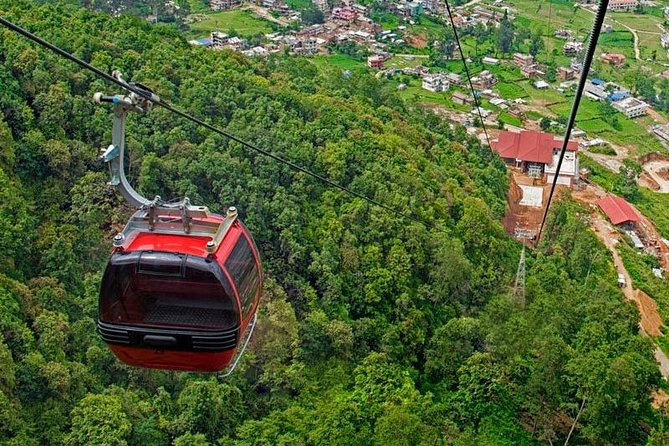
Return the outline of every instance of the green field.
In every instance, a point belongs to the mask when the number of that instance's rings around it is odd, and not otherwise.
[[[644,65],[656,72],[663,70],[661,63],[666,63],[669,59],[665,50],[661,47],[660,38],[661,30],[664,20],[661,15],[645,14],[617,13],[610,15],[608,22],[614,26],[615,32],[611,34],[627,34],[628,43],[611,41],[610,35],[604,34],[600,37],[599,42],[598,50],[607,51],[613,51],[617,49],[622,49],[625,51],[619,51],[627,55],[629,59],[628,63],[633,66],[639,66],[643,63],[635,60],[633,50],[633,37],[631,33],[624,25],[636,30],[639,37],[640,56]],[[649,64],[645,63],[654,57],[656,59]],[[650,11],[656,8],[648,8]]]
[[[313,3],[309,0],[286,0],[286,4],[292,9],[297,10],[301,10],[311,8],[313,7]]]
[[[498,119],[502,122],[506,124],[509,124],[518,127],[523,127],[523,125],[522,121],[518,118],[509,114],[509,113],[505,112],[501,112]]]
[[[318,66],[322,67],[335,65],[343,70],[353,70],[367,67],[366,63],[344,54],[335,54],[331,55],[317,55],[310,59]]]
[[[651,135],[646,131],[646,126],[652,123],[652,118],[644,117],[633,120],[626,118],[622,113],[616,113],[620,126],[619,130],[614,128],[601,117],[597,102],[585,97],[581,102],[576,122],[578,128],[582,129],[591,137],[600,137],[615,144],[626,146],[635,149],[635,155],[639,155],[653,151],[665,151],[661,144]],[[550,106],[549,109],[558,115],[568,116],[571,108],[571,101]]]
[[[601,119],[599,118],[593,118],[595,119],[579,120],[577,122],[577,126],[584,131],[589,135],[600,135],[606,132],[612,131],[610,125]]]
[[[639,33],[639,44],[642,59],[647,59],[655,57],[656,62],[665,63],[669,62],[669,58],[666,49],[662,48],[659,35],[643,33]]]
[[[633,48],[633,43],[634,39],[632,33],[626,30],[624,31],[616,31],[608,33],[601,34],[598,40],[598,46],[617,49],[629,48]]]
[[[568,28],[573,30],[582,35],[587,35],[592,25],[594,15],[591,13],[580,8],[574,8],[574,2],[566,0],[509,0],[509,4],[513,5],[516,10],[520,12],[516,21],[518,26],[524,26],[533,31],[538,31],[545,35],[547,34],[551,35],[554,30],[561,28]]]
[[[370,17],[384,29],[382,30],[392,30],[399,26],[399,19],[396,15],[385,12],[377,12],[372,13]]]
[[[501,96],[505,99],[527,98],[528,96],[527,92],[523,88],[519,86],[514,83],[499,83],[493,87],[498,91]]]
[[[584,121],[591,120],[600,116],[600,112],[598,108],[599,104],[598,102],[587,98],[582,98],[577,115],[577,121]],[[568,116],[571,110],[572,105],[572,101],[567,101],[550,106],[549,109],[558,115]]]
[[[422,89],[420,81],[417,81],[414,85],[408,85],[405,91],[400,91],[399,94],[402,98],[412,103],[425,103],[441,105],[451,109],[459,109],[450,99],[450,93],[442,92],[433,92]],[[465,110],[469,110],[469,108],[465,108]]]
[[[429,39],[439,39],[443,35],[446,28],[445,24],[438,23],[432,20],[426,16],[422,16],[418,19],[418,23],[416,25],[410,26],[410,30],[415,33],[425,35]]]
[[[193,13],[203,13],[208,11],[209,9],[208,5],[202,0],[189,0],[190,12]]]
[[[662,65],[669,62],[669,57],[660,44],[661,29],[657,26],[664,23],[661,6],[656,8],[646,8],[646,14],[622,13],[611,13],[607,15],[607,23],[613,25],[615,32],[602,34],[598,42],[597,53],[606,52],[617,52],[627,55],[629,68],[634,69],[644,66],[657,73],[667,68]],[[581,8],[575,8],[572,0],[508,0],[515,10],[517,28],[524,28],[543,34],[545,49],[537,55],[538,62],[565,65],[569,63],[569,58],[562,55],[562,47],[565,41],[553,37],[553,32],[560,28],[570,29],[577,34],[576,39],[584,42],[591,29],[595,15],[592,11]],[[628,26],[638,31],[641,62],[635,59],[632,33],[622,25]],[[527,53],[527,44],[522,44],[519,49]],[[658,2],[664,7],[668,2]]]
[[[224,11],[208,14],[207,19],[190,25],[191,34],[200,37],[204,35],[208,35],[211,31],[234,32],[241,36],[250,36],[269,33],[273,30],[270,23],[263,19],[254,17],[248,10],[234,9],[235,10]]]
[[[410,67],[414,67],[422,65],[426,65],[428,62],[428,58],[419,56],[409,56],[408,58],[404,56],[395,56],[385,62],[385,68],[396,69],[401,69]]]
[[[618,13],[617,13],[610,15],[610,18],[615,21],[630,27],[636,30],[655,32],[659,32],[659,28],[656,26],[663,24],[664,20],[656,16],[649,14]]]

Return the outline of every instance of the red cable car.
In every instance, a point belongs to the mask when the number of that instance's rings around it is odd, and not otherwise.
[[[102,157],[109,165],[112,178],[111,184],[117,186],[128,201],[139,208],[121,233],[114,237],[114,249],[103,276],[100,293],[98,332],[119,360],[133,366],[172,370],[216,372],[228,369],[226,376],[233,371],[242,355],[255,327],[257,306],[262,292],[262,271],[258,251],[249,232],[239,220],[235,208],[230,208],[225,217],[210,213],[206,207],[191,206],[187,198],[179,203],[163,203],[159,196],[150,201],[137,193],[126,180],[123,167],[124,122],[127,111],[148,109],[151,102],[134,93],[127,96],[104,96],[98,93],[95,97],[96,102],[110,102],[115,105],[113,141]],[[139,87],[151,94],[145,87],[131,84],[135,89]]]

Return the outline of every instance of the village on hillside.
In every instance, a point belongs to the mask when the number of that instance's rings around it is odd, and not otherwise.
[[[386,0],[363,4],[350,0],[331,2],[319,0],[298,5],[291,0],[210,0],[207,13],[193,14],[190,19],[197,30],[213,15],[244,13],[274,23],[271,32],[240,32],[229,27],[212,28],[205,36],[193,38],[190,43],[212,50],[233,50],[250,57],[310,57],[317,63],[339,65],[345,74],[357,68],[394,85],[400,95],[431,109],[454,124],[460,124],[500,154],[513,172],[513,182],[520,192],[506,229],[534,230],[555,174],[562,136],[578,79],[583,71],[582,60],[597,2],[588,0],[569,8],[541,2],[534,17],[529,17],[528,0],[476,0],[455,6],[452,12],[473,77],[467,80],[456,47],[445,3],[432,0]],[[642,166],[639,183],[655,191],[669,192],[669,158],[658,155],[648,160],[642,157],[666,152],[669,147],[669,101],[648,93],[653,90],[643,78],[651,77],[659,85],[669,85],[669,33],[664,23],[669,17],[669,5],[651,1],[611,0],[597,49],[597,56],[586,81],[585,96],[557,183],[579,191],[592,186],[589,169],[578,164],[582,155],[614,172],[620,172],[626,158],[632,158]],[[665,246],[656,231],[626,229],[637,245],[659,256]],[[589,204],[598,205],[601,192]]]

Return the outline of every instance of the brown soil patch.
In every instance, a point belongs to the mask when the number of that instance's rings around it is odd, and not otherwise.
[[[641,326],[649,336],[662,336],[661,328],[663,324],[662,320],[659,314],[656,302],[642,290],[636,290],[636,300],[641,316]]]
[[[659,184],[651,177],[649,176],[647,172],[643,172],[640,176],[638,181],[640,185],[649,189],[653,191],[658,191],[661,189]]]
[[[502,221],[508,234],[514,235],[516,228],[527,229],[537,231],[541,222],[543,214],[543,207],[541,208],[522,206],[518,203],[522,200],[523,193],[518,184],[529,185],[543,186],[542,182],[535,185],[533,179],[526,176],[512,169],[511,174],[511,182],[507,199],[509,208]],[[543,201],[544,207],[547,200],[548,192],[549,188],[544,187],[544,194]]]
[[[643,155],[638,158],[638,162],[643,165],[644,164],[653,161],[669,161],[669,156],[659,153],[655,152],[652,152],[647,154]]]
[[[654,409],[663,409],[662,412],[666,415],[669,411],[669,394],[662,389],[658,389],[658,390],[654,392],[651,396],[653,401],[652,405]]]
[[[639,217],[639,221],[636,226],[639,233],[648,249],[654,250],[660,262],[661,267],[666,271],[669,272],[669,248],[664,243],[660,234],[656,229],[651,221],[635,208],[634,209]]]
[[[667,121],[666,117],[665,117],[652,108],[648,108],[648,114],[656,121],[661,124],[665,124]]]
[[[417,35],[413,35],[406,37],[407,41],[407,43],[411,46],[415,48],[425,48],[427,45],[427,39],[424,35],[420,34],[415,34]]]
[[[664,168],[660,170],[657,171],[657,174],[662,178],[669,181],[669,166],[668,168]]]

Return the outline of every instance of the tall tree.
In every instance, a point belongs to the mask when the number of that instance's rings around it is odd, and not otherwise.
[[[504,55],[510,53],[513,47],[515,27],[511,21],[508,16],[508,10],[506,9],[503,17],[500,21],[499,26],[497,30],[497,50],[501,52]]]

